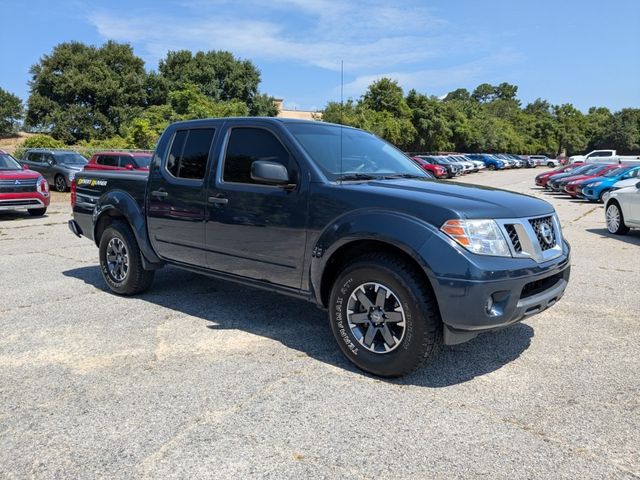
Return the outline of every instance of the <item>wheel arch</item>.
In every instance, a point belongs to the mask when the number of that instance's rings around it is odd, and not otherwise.
[[[434,233],[434,227],[416,218],[396,212],[378,211],[353,212],[329,225],[318,238],[313,249],[310,268],[310,286],[318,305],[326,307],[333,282],[350,260],[365,253],[382,252],[400,257],[417,270],[432,293],[434,289],[431,274],[431,269],[426,260],[419,253],[421,248]]]
[[[93,217],[93,237],[97,246],[99,246],[101,237],[105,230],[113,223],[119,220],[125,222],[131,229],[137,242],[142,254],[143,260],[150,269],[153,264],[163,265],[162,260],[156,255],[151,246],[148,236],[146,226],[146,220],[143,212],[139,206],[129,194],[123,191],[115,190],[108,192],[100,197],[96,206]]]

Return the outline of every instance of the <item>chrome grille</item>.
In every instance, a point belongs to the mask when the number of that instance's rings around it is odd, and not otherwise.
[[[518,234],[514,225],[512,224],[506,224],[504,225],[512,245],[515,251],[519,253],[522,252],[522,246]]]
[[[528,219],[536,236],[541,249],[544,251],[552,248],[556,246],[556,236],[553,221],[551,216],[532,219]]]
[[[0,193],[19,193],[32,192],[36,191],[36,187],[37,179],[14,179],[10,180],[0,180]]]

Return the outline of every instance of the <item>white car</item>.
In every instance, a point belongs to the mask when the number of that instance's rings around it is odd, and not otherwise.
[[[560,166],[559,160],[550,158],[545,155],[529,155],[529,159],[531,159],[535,161],[536,166],[540,165],[545,166],[552,168]]]
[[[640,179],[636,178],[628,178],[630,179],[621,180],[617,182],[612,186],[610,190],[604,193],[603,198],[603,202],[607,202],[608,199],[611,192],[624,188],[636,185]]]
[[[605,216],[607,228],[610,233],[622,235],[627,234],[630,228],[640,228],[640,181],[636,180],[635,185],[628,186],[611,192],[606,201],[605,208]]]

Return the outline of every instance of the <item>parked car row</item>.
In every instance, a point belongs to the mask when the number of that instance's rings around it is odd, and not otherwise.
[[[557,193],[564,193],[573,198],[579,198],[592,202],[600,202],[605,204],[605,216],[607,228],[613,234],[626,234],[630,228],[640,228],[640,163],[595,163],[575,162],[536,176],[535,181],[536,185]]]
[[[468,173],[476,173],[484,169],[493,170],[502,170],[512,168],[533,168],[540,166],[557,167],[561,163],[555,159],[551,159],[544,155],[529,155],[476,153],[468,154],[450,152],[430,155],[410,155],[413,160],[424,170],[430,173],[436,178],[453,178]]]
[[[57,191],[63,192],[68,190],[77,173],[83,169],[92,170],[147,170],[151,159],[151,153],[135,152],[123,152],[117,151],[99,152],[95,154],[88,160],[80,154],[71,150],[30,149],[25,151],[19,163],[33,171],[40,173]]]

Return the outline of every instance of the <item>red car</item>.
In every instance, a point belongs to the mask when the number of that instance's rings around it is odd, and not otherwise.
[[[85,170],[141,170],[148,171],[150,162],[153,154],[140,152],[119,152],[101,152],[95,153],[84,167]]]
[[[17,210],[26,211],[33,216],[41,216],[45,214],[50,202],[49,185],[45,178],[39,173],[28,169],[28,167],[23,167],[18,163],[16,159],[4,151],[0,150],[0,211],[12,211]]]
[[[603,167],[603,168],[587,174],[574,176],[563,180],[568,181],[564,187],[563,191],[573,197],[577,197],[578,193],[579,193],[578,189],[580,185],[583,181],[602,176],[608,172],[614,169],[619,168],[620,165],[616,164],[612,164]]]
[[[445,168],[437,164],[433,164],[422,158],[418,157],[410,157],[419,167],[433,175],[436,178],[443,178],[447,176],[447,172]]]
[[[563,166],[550,171],[543,172],[535,177],[535,181],[536,185],[541,186],[546,189],[547,183],[550,177],[559,174],[564,173],[568,173],[572,170],[583,165],[583,162],[577,162],[572,164]]]

